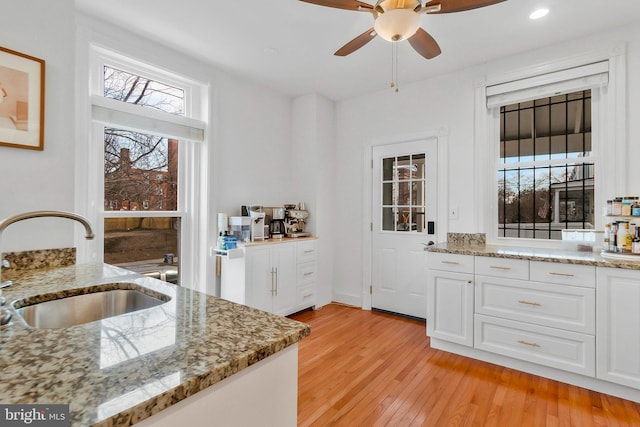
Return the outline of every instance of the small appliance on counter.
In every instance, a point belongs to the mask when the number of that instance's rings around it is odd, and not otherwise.
[[[271,238],[276,239],[282,239],[285,235],[286,230],[285,227],[285,209],[281,207],[272,208],[272,214],[270,222],[270,232]]]
[[[285,218],[284,222],[285,226],[285,237],[306,237],[310,236],[310,233],[304,231],[306,219],[309,217],[309,212],[304,209],[304,205],[299,209],[297,205],[293,204],[287,204],[285,207]]]
[[[251,241],[260,240],[265,240],[265,223],[266,213],[264,212],[253,210],[249,211],[251,223]],[[262,210],[261,206],[259,210]],[[252,209],[254,208],[252,205]]]
[[[228,218],[229,229],[229,233],[236,238],[238,242],[247,242],[251,241],[251,227],[252,219],[248,216],[232,216]]]

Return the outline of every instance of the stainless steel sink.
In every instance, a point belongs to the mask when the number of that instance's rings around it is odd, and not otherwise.
[[[48,329],[69,327],[145,309],[157,306],[166,302],[170,298],[163,295],[157,297],[132,289],[110,289],[70,296],[62,297],[42,302],[38,302],[31,304],[26,300],[16,301],[12,304],[18,314],[31,327]]]

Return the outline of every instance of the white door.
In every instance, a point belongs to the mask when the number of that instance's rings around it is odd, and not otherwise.
[[[427,274],[426,255],[423,244],[435,239],[437,188],[437,137],[427,139],[374,147],[372,154],[373,163],[372,184],[372,308],[384,310],[426,319],[426,292]]]

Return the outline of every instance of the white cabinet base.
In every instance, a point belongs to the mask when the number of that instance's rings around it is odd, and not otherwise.
[[[640,403],[640,390],[585,376],[521,360],[517,360],[509,357],[433,338],[431,338],[430,343],[431,347],[437,349],[506,367],[581,387],[618,397]]]
[[[293,427],[297,425],[297,387],[298,365],[298,343],[283,350],[182,401],[175,404],[153,416],[134,425],[141,427],[209,426],[213,425],[226,426],[272,426]]]

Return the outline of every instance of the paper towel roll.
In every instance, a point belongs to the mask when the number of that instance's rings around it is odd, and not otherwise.
[[[224,213],[218,213],[218,224],[217,224],[219,232],[223,232],[228,231],[228,215]]]

